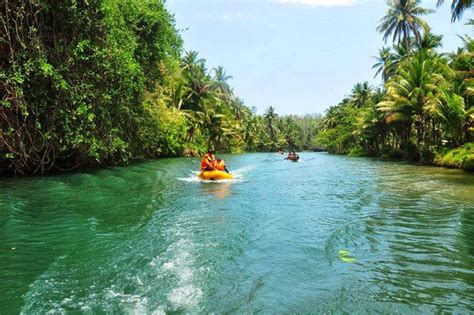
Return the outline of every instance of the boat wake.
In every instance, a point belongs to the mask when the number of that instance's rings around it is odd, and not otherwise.
[[[188,177],[184,177],[178,178],[178,180],[186,182],[195,183],[210,183],[214,184],[225,183],[232,183],[243,182],[245,179],[245,174],[254,169],[256,167],[254,166],[246,166],[241,168],[231,171],[231,173],[234,177],[233,179],[211,180],[205,180],[198,177],[198,176],[200,172],[198,171],[191,171],[191,173]]]

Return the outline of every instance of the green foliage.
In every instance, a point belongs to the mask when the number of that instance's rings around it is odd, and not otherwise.
[[[186,134],[187,126],[185,117],[175,108],[168,108],[160,94],[154,93],[146,95],[144,105],[146,114],[141,119],[140,124],[140,142],[136,152],[141,152],[146,158],[150,158],[162,156],[177,156],[182,155],[185,149],[184,140]]]
[[[437,165],[456,168],[461,168],[467,171],[474,172],[474,143],[470,142],[472,143],[467,143],[462,146],[458,148],[448,150],[437,154],[434,161]]]
[[[429,165],[433,163],[436,153],[436,147],[434,146],[428,146],[424,145],[419,148],[419,157],[420,163]]]
[[[462,145],[471,141],[474,130],[474,81],[473,77],[474,65],[474,41],[470,36],[463,37],[465,46],[447,57],[435,51],[441,46],[442,37],[431,34],[428,25],[416,16],[429,12],[416,6],[420,1],[392,1],[386,17],[382,19],[379,30],[383,32],[385,40],[391,33],[396,44],[392,49],[384,48],[380,51],[375,65],[376,75],[382,74],[383,89],[372,89],[365,83],[355,84],[351,95],[335,106],[328,109],[323,120],[323,130],[317,137],[315,141],[330,152],[354,155],[367,155],[406,160],[426,164],[436,164],[470,169],[472,164],[471,144]],[[443,154],[438,153],[457,146],[463,146]]]
[[[130,159],[202,154],[210,145],[220,152],[227,152],[325,149],[330,152],[356,155],[385,156],[429,163],[433,160],[472,169],[472,147],[446,153],[440,161],[440,148],[461,146],[472,141],[474,129],[474,87],[473,68],[474,40],[468,36],[463,37],[465,46],[447,57],[436,52],[443,37],[430,34],[428,25],[419,17],[430,12],[418,6],[419,0],[391,0],[387,16],[382,19],[379,29],[387,37],[393,35],[394,47],[381,49],[374,68],[383,77],[383,88],[373,88],[366,82],[355,84],[350,95],[335,106],[328,109],[325,115],[279,116],[271,105],[262,116],[251,109],[235,94],[228,82],[231,78],[221,66],[208,70],[205,60],[193,51],[181,52],[182,40],[176,28],[173,16],[167,11],[163,0],[90,0],[86,1],[44,0],[35,1],[11,0],[0,7],[2,31],[0,41],[0,173],[28,174],[98,165],[125,163]],[[470,2],[455,2],[457,14],[471,6]]]
[[[452,16],[451,20],[454,22],[455,21],[460,19],[463,13],[463,12],[467,10],[473,6],[473,1],[471,0],[452,0],[451,6]],[[444,3],[444,0],[438,0],[437,4],[438,6]]]
[[[394,0],[386,2],[389,6],[386,15],[382,18],[377,29],[379,31],[384,34],[383,37],[386,41],[390,36],[393,36],[393,41],[400,45],[402,42],[407,50],[409,50],[411,45],[410,39],[410,35],[413,34],[417,43],[419,43],[421,39],[421,32],[429,30],[428,25],[420,16],[432,13],[435,11],[423,8],[418,6],[421,1],[419,0]]]
[[[75,168],[85,165],[125,162],[137,154],[135,144],[141,141],[137,122],[146,114],[142,104],[142,98],[146,87],[150,88],[163,80],[158,63],[179,56],[181,40],[175,28],[173,19],[160,1],[116,0],[93,0],[85,1],[43,0],[34,2],[22,0],[8,1],[1,7],[3,19],[1,27],[7,31],[2,36],[2,46],[7,53],[1,57],[2,70],[1,75],[5,83],[2,87],[2,109],[0,153],[9,159],[7,164],[2,160],[0,172],[20,173],[32,173]]]
[[[198,52],[190,51],[184,54],[179,63],[179,67],[172,68],[164,79],[171,84],[162,92],[172,107],[176,108],[185,117],[188,127],[184,141],[185,151],[191,151],[204,152],[208,146],[213,146],[218,152],[271,151],[286,149],[310,149],[312,139],[318,131],[318,125],[311,122],[320,118],[279,116],[271,106],[263,116],[257,115],[255,110],[250,110],[239,97],[235,96],[228,82],[232,77],[226,74],[225,69],[220,66],[207,71],[206,60],[199,57]]]

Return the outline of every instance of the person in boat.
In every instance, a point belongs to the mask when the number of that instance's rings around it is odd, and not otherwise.
[[[225,171],[226,173],[230,173],[229,172],[226,167],[224,160],[220,159],[222,158],[217,158],[214,164],[215,169],[216,169],[220,171]]]
[[[215,169],[214,165],[215,161],[215,157],[214,154],[213,149],[209,149],[205,155],[203,157],[201,161],[201,171],[211,171]]]
[[[286,159],[286,160],[290,160],[294,161],[299,159],[299,155],[295,153],[297,152],[293,151],[290,151]]]

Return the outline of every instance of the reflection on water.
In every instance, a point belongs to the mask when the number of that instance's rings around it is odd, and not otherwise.
[[[249,154],[224,157],[236,175],[236,180],[225,182],[201,182],[192,171],[199,167],[198,159],[167,159],[120,168],[50,177],[0,181],[0,313],[167,313],[253,313],[261,311],[272,313],[469,313],[474,311],[474,176],[459,171],[328,155],[320,153],[301,153],[301,163],[289,163],[277,154]],[[341,253],[349,253],[355,260],[348,262],[341,258]]]
[[[461,210],[461,218],[459,224],[459,233],[458,246],[465,249],[465,254],[469,257],[474,257],[474,211],[467,209]],[[474,285],[474,277],[470,278],[472,279]]]
[[[200,186],[202,190],[201,190],[203,195],[205,196],[209,196],[210,195],[216,197],[214,198],[223,199],[228,198],[232,190],[230,190],[232,183],[228,182],[214,182],[216,183],[203,184]]]

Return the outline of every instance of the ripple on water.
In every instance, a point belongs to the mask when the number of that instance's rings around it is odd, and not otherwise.
[[[274,154],[249,154],[224,157],[241,179],[230,183],[194,183],[197,175],[188,173],[199,166],[198,159],[169,159],[94,172],[0,183],[0,245],[0,313],[134,313],[138,314],[191,313],[402,313],[469,313],[474,311],[474,242],[474,182],[469,175],[454,171],[302,152],[303,163],[289,163]],[[357,261],[344,261],[339,254],[340,249],[349,252]]]

